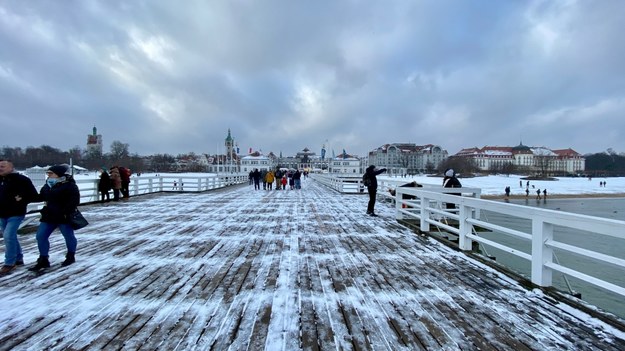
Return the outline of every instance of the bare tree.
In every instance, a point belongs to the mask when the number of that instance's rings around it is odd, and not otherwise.
[[[109,158],[112,164],[122,164],[128,161],[129,155],[129,144],[118,141],[113,141],[111,144]]]
[[[541,176],[548,176],[550,171],[551,166],[554,160],[553,156],[549,150],[542,148],[534,150],[534,166],[538,169]]]

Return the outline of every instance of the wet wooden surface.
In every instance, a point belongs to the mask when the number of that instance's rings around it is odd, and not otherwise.
[[[168,194],[137,197],[125,202],[86,206],[81,209],[92,225],[77,232],[79,243],[76,264],[65,268],[59,267],[66,249],[60,232],[53,232],[51,253],[52,271],[37,277],[22,267],[0,280],[0,350],[338,350],[624,350],[625,342],[596,320],[566,308],[538,291],[527,291],[512,280],[428,238],[420,236],[395,222],[392,208],[378,203],[376,219],[365,215],[367,196],[338,194],[306,179],[301,191],[255,191],[249,185],[199,194]],[[33,233],[20,236],[28,267],[35,262],[37,251]]]

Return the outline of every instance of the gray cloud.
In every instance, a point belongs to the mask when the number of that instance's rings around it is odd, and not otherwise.
[[[25,147],[46,144],[63,149],[84,144],[94,124],[103,135],[106,149],[114,139],[130,144],[131,153],[220,153],[229,127],[243,152],[250,148],[292,154],[306,147],[317,151],[327,139],[330,148],[361,155],[386,142],[435,143],[454,153],[463,147],[524,144],[573,149],[585,153],[620,147],[624,138],[625,84],[621,78],[625,62],[625,48],[620,37],[624,27],[618,15],[625,13],[625,3],[618,1],[468,1],[404,2],[321,1],[309,3],[276,0],[261,2],[228,1],[209,4],[203,1],[97,1],[61,2],[8,0],[0,4],[0,144]]]

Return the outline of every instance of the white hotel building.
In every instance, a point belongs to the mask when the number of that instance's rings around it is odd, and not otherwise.
[[[585,160],[582,155],[571,149],[552,150],[544,147],[529,147],[522,144],[514,147],[488,146],[469,148],[460,151],[454,156],[473,159],[478,168],[483,171],[490,171],[500,169],[507,164],[511,164],[520,169],[525,169],[531,172],[541,172],[544,170],[548,175],[569,174],[575,174],[582,173],[585,169]]]

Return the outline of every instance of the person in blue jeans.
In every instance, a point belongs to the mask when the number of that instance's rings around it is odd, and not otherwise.
[[[37,192],[29,178],[14,171],[14,167],[11,161],[7,160],[0,160],[0,229],[3,234],[5,249],[5,257],[4,264],[0,270],[0,275],[8,274],[18,266],[24,264],[22,250],[17,235],[17,231],[26,214],[27,204],[36,200],[38,196]]]
[[[76,209],[80,201],[80,195],[79,190],[73,178],[67,172],[67,167],[63,165],[56,165],[49,168],[46,173],[47,177],[46,183],[42,188],[39,195],[40,200],[46,202],[46,206],[42,209],[40,223],[36,236],[39,252],[39,257],[36,264],[28,270],[37,271],[50,267],[49,258],[48,260],[50,247],[49,238],[53,231],[58,228],[64,237],[67,249],[66,260],[62,263],[62,267],[75,263],[75,254],[77,246],[77,241],[72,227],[69,222],[70,216]]]

